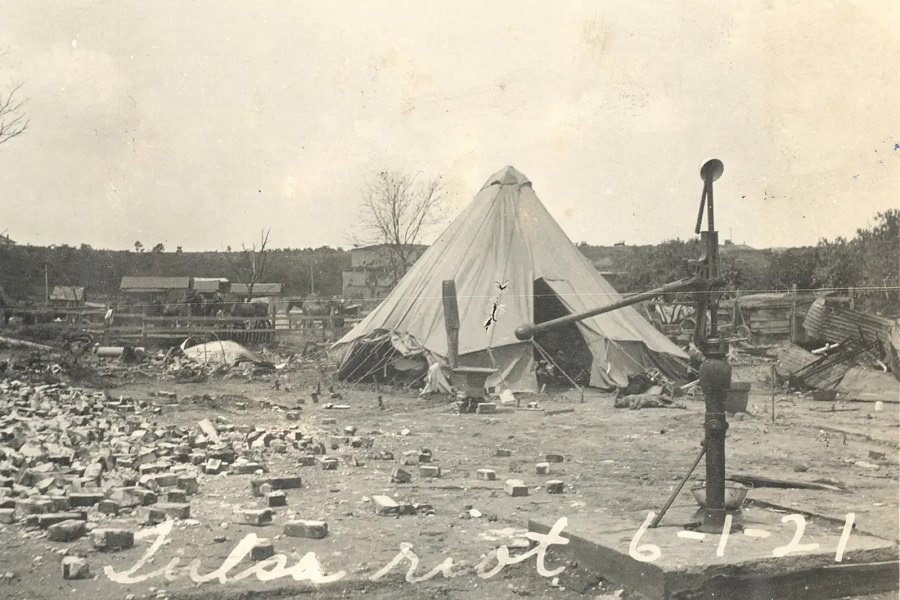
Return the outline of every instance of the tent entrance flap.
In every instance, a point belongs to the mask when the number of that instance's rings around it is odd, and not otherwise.
[[[629,376],[639,374],[654,368],[671,379],[683,379],[686,374],[687,363],[679,357],[662,352],[654,352],[645,342],[641,333],[634,328],[626,317],[628,312],[636,312],[632,306],[582,321],[569,325],[576,327],[588,349],[592,361],[589,369],[591,386],[607,389],[627,386]],[[562,279],[548,279],[543,282],[550,289],[553,296],[562,306],[563,312],[560,316],[581,312],[589,302],[609,302],[609,298],[591,299],[587,301],[579,296],[570,282]],[[600,333],[607,330],[618,332],[616,336]]]
[[[586,385],[590,384],[593,355],[577,325],[573,323],[536,334],[534,341],[548,356],[541,356],[539,351],[534,357],[538,362],[538,374],[539,384],[550,383],[569,385],[572,380],[579,385]],[[534,281],[534,323],[540,323],[571,314],[557,294],[544,279],[540,278]]]

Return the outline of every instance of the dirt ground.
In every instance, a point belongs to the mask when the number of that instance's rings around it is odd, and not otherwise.
[[[116,553],[95,553],[86,538],[70,543],[49,542],[43,533],[0,524],[0,598],[74,598],[78,599],[307,597],[314,598],[613,598],[620,588],[613,583],[591,581],[572,566],[548,559],[547,568],[569,567],[557,577],[541,577],[533,557],[484,580],[473,568],[500,545],[508,545],[513,556],[528,549],[524,534],[528,518],[593,513],[611,517],[657,512],[696,454],[702,434],[703,404],[699,397],[683,399],[684,409],[614,409],[612,395],[588,392],[583,403],[575,392],[533,396],[543,412],[504,407],[493,415],[456,415],[445,398],[424,398],[361,387],[335,386],[343,398],[312,403],[308,394],[320,376],[313,370],[288,373],[277,391],[271,379],[214,381],[187,384],[150,380],[114,388],[110,393],[148,399],[162,411],[144,417],[157,423],[193,426],[200,419],[222,416],[232,423],[279,430],[296,425],[306,434],[325,440],[351,426],[374,440],[372,448],[353,448],[344,443],[326,453],[341,460],[336,470],[298,466],[298,451],[260,454],[271,475],[301,475],[304,487],[287,491],[287,507],[277,509],[272,525],[257,527],[233,523],[233,510],[262,505],[250,492],[251,475],[200,475],[200,492],[191,497],[191,520],[176,521],[164,544],[136,573],[156,572],[178,558],[168,580],[160,573],[140,583],[113,583],[103,569],[108,566],[118,574],[134,566],[149,549],[155,535],[137,542],[134,548]],[[755,382],[747,413],[729,421],[728,472],[807,481],[822,479],[839,483],[848,492],[754,489],[750,497],[840,519],[852,510],[859,530],[896,540],[898,529],[898,403],[878,413],[870,403],[831,404],[777,392],[776,417],[772,420],[772,399],[765,366],[735,366],[734,380]],[[185,571],[193,559],[201,559],[200,574],[215,571],[247,533],[269,538],[291,566],[312,551],[324,576],[346,572],[339,581],[318,585],[283,578],[263,583],[255,577],[228,583],[193,583]],[[371,577],[393,560],[405,542],[420,560],[415,575],[420,577],[452,556],[455,576],[413,583],[403,580],[409,563],[403,561],[377,582]],[[411,484],[392,484],[389,475],[406,451],[430,450],[442,476],[432,479],[420,477],[416,466],[405,467],[414,475]],[[387,517],[375,515],[371,497],[380,494],[433,507],[433,514]],[[325,520],[329,535],[317,540],[282,536],[283,523],[293,518]],[[60,554],[66,552],[87,556],[94,578],[67,582],[60,575]],[[109,517],[91,510],[89,519],[103,525],[139,529],[136,515]],[[503,491],[504,480],[520,478],[531,488],[528,497],[511,497]],[[535,463],[551,452],[565,457],[546,475],[535,475]],[[565,481],[564,494],[549,494],[540,486],[549,478]],[[182,400],[201,394],[233,398],[204,404]],[[475,474],[479,468],[496,469],[497,481],[480,481]],[[178,400],[149,396],[160,389],[178,393]],[[229,572],[231,577],[253,564],[246,559]],[[373,452],[392,451],[395,460],[376,459]],[[288,421],[286,409],[300,408],[298,421]],[[346,409],[327,409],[326,401],[348,405]],[[886,459],[870,459],[870,451],[885,453]],[[497,457],[499,448],[511,450],[510,457]],[[336,424],[321,424],[329,416]]]

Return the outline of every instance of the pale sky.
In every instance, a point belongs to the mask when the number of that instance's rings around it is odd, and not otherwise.
[[[725,174],[717,185],[717,223],[723,236],[759,247],[810,244],[867,226],[877,211],[900,206],[900,2],[885,0],[787,2],[783,0],[555,3],[541,2],[296,2],[3,0],[0,4],[0,83],[22,82],[31,124],[26,134],[0,147],[0,228],[20,243],[132,248],[135,240],[191,250],[218,249],[250,242],[269,226],[273,247],[351,246],[366,175],[387,168],[443,178],[452,217],[467,204],[491,173],[510,163],[530,178],[538,195],[573,241],[647,243],[691,237],[700,193],[699,164],[713,155],[725,161]]]

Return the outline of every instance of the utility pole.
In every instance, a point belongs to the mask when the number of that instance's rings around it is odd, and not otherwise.
[[[44,262],[44,281],[45,287],[44,302],[45,306],[49,306],[50,295],[49,290],[49,282],[48,267],[48,263]]]
[[[310,295],[315,294],[314,275],[314,261],[311,260],[309,267],[310,271],[310,284],[311,290]]]

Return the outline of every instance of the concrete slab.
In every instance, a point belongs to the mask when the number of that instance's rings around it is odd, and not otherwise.
[[[831,598],[897,590],[900,574],[897,543],[853,530],[844,535],[844,523],[833,519],[796,515],[749,505],[738,518],[744,530],[730,532],[724,540],[722,534],[702,534],[689,528],[696,519],[696,505],[676,505],[667,514],[659,528],[646,529],[644,515],[634,514],[618,519],[602,513],[568,516],[568,523],[560,535],[570,540],[567,545],[552,546],[552,554],[577,562],[578,566],[617,584],[639,592],[651,600],[710,598],[718,599]],[[529,520],[529,531],[547,533],[561,515]],[[839,562],[835,555],[845,537]]]

